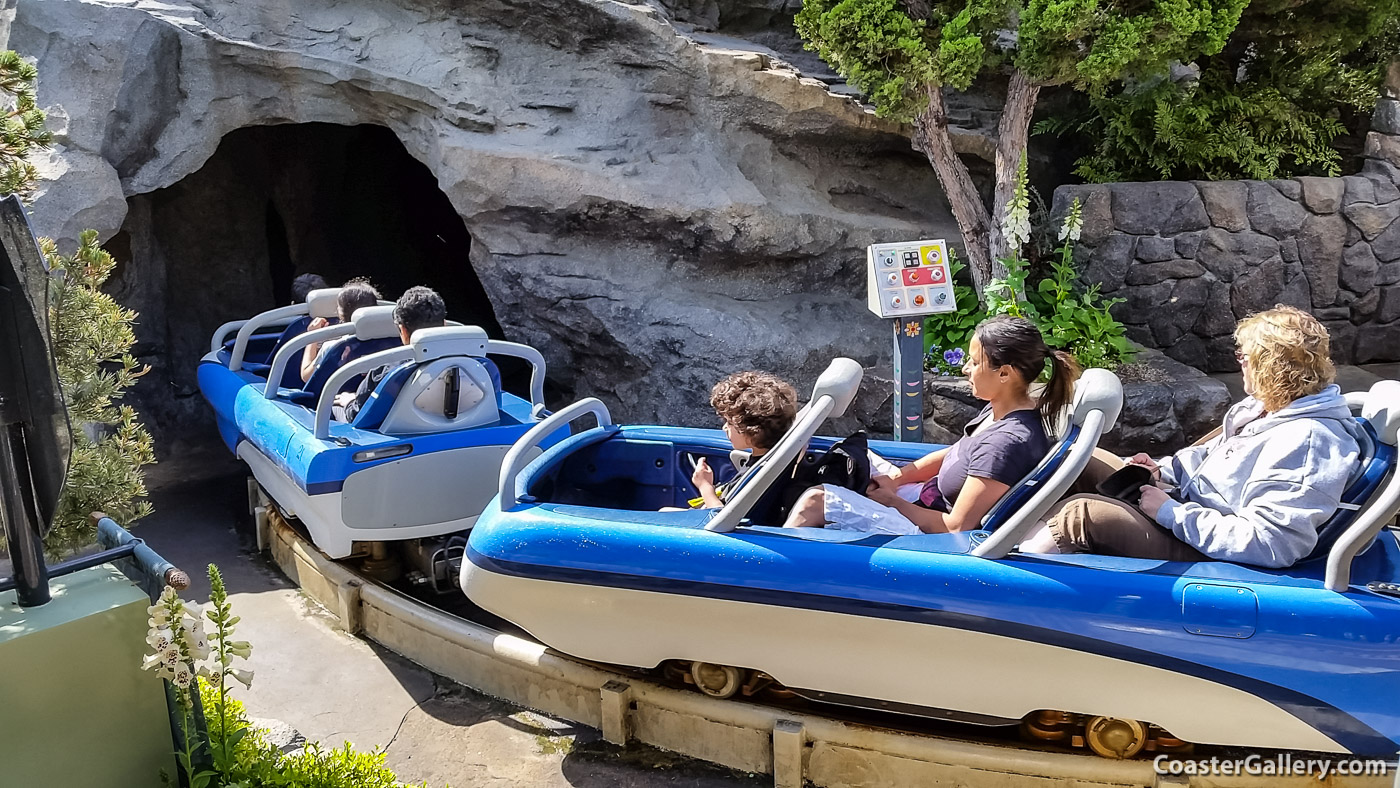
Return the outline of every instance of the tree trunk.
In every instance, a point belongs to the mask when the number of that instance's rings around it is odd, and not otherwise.
[[[1016,185],[1016,173],[1021,157],[1027,148],[1029,127],[1040,88],[1017,68],[1011,76],[999,125],[995,159],[995,181],[991,227],[989,235],[989,255],[993,276],[1005,276],[1006,272],[999,260],[1021,250],[1011,250],[1002,232],[1007,209]]]
[[[948,121],[941,86],[928,86],[927,91],[929,100],[928,105],[915,120],[914,134],[917,145],[926,155],[941,183],[949,200],[951,210],[959,227],[975,289],[980,300],[991,275],[992,258],[989,253],[990,216],[971,178],[969,171],[954,149],[948,127]]]

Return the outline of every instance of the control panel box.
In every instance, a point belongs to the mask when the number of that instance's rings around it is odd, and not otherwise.
[[[917,316],[957,310],[945,240],[913,241],[876,244],[867,247],[868,307],[877,315],[887,318]]]

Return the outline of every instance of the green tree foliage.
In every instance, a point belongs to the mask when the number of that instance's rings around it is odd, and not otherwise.
[[[1010,247],[1000,230],[1038,92],[1043,85],[1067,84],[1096,95],[1119,79],[1143,79],[1165,72],[1172,61],[1219,53],[1236,25],[1247,0],[1162,0],[1150,3],[1133,0],[806,0],[795,24],[805,43],[870,97],[880,115],[915,122],[915,141],[928,157],[948,193],[977,289],[982,290],[992,275],[994,260],[1008,255]],[[991,212],[982,204],[966,168],[953,152],[941,88],[967,89],[977,76],[994,70],[1010,74],[995,160],[995,190]]]
[[[1111,91],[1090,98],[1080,115],[1050,120],[1037,129],[1056,132],[1077,131],[1093,143],[1093,152],[1078,161],[1076,173],[1090,181],[1169,179],[1267,179],[1308,174],[1341,175],[1342,156],[1334,142],[1348,131],[1344,119],[1368,117],[1375,104],[1386,66],[1400,55],[1400,0],[1252,0],[1223,50],[1195,59],[1198,77],[1173,81],[1162,79],[1124,82]]]
[[[23,198],[29,198],[39,175],[27,158],[33,150],[46,148],[51,142],[51,133],[45,129],[46,114],[37,108],[34,87],[38,72],[33,65],[25,61],[14,51],[0,52],[0,91],[7,97],[3,127],[0,131],[0,193],[17,193]]]
[[[87,516],[93,511],[104,511],[125,525],[149,513],[141,467],[154,462],[152,439],[129,406],[116,405],[125,391],[146,370],[129,355],[135,340],[132,328],[136,313],[123,309],[99,289],[115,267],[112,258],[100,248],[95,231],[83,232],[79,248],[72,256],[62,256],[51,239],[40,239],[40,246],[52,269],[63,273],[50,282],[50,328],[59,376],[74,433],[69,471],[53,526],[45,547],[56,556],[91,542],[93,532]],[[36,69],[13,51],[0,52],[0,90],[5,98],[4,126],[0,131],[0,192],[31,196],[39,175],[27,157],[51,144],[51,134],[45,129],[45,113],[35,105]]]
[[[61,255],[52,239],[40,239],[40,246],[52,270],[63,274],[50,281],[50,324],[52,347],[73,430],[72,457],[64,490],[47,543],[51,551],[59,552],[86,544],[92,537],[88,513],[101,510],[125,525],[150,513],[141,467],[154,462],[153,440],[130,406],[116,404],[126,390],[146,371],[128,352],[136,340],[132,327],[137,313],[123,308],[100,289],[115,267],[114,259],[98,245],[97,232],[90,230],[81,233],[79,249],[71,256]]]

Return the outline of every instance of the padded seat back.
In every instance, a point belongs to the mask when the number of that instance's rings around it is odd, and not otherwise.
[[[972,549],[975,555],[991,558],[1004,557],[1064,495],[1086,466],[1102,434],[1112,429],[1121,412],[1123,401],[1122,386],[1116,375],[1104,369],[1089,369],[1084,372],[1076,383],[1073,398],[1063,421],[1063,435],[1037,467],[1010,489],[983,519],[981,528],[993,534]]]
[[[466,357],[449,357],[415,365],[411,375],[404,381],[378,431],[388,435],[405,435],[441,432],[497,424],[500,419],[496,393],[489,373],[477,359]]]
[[[1342,503],[1335,513],[1319,527],[1319,539],[1314,549],[1304,558],[1303,562],[1319,560],[1327,556],[1338,539],[1348,528],[1356,518],[1360,510],[1378,489],[1388,473],[1396,466],[1397,448],[1382,441],[1375,428],[1367,418],[1357,418],[1364,434],[1359,461],[1348,485],[1342,496]]]
[[[314,401],[320,394],[326,383],[335,372],[350,362],[375,353],[402,346],[399,330],[392,317],[394,306],[374,306],[357,309],[351,319],[355,330],[354,334],[337,342],[301,388],[307,394],[301,395]],[[360,379],[356,376],[346,382],[340,391],[354,391]]]
[[[353,421],[355,428],[377,430],[385,434],[404,435],[441,432],[495,424],[500,420],[500,374],[495,364],[483,356],[488,339],[479,327],[445,326],[418,330],[412,337],[413,360],[403,363],[386,375]]]
[[[984,518],[981,524],[982,530],[993,531],[1003,524],[1029,500],[1051,477],[1063,465],[1074,443],[1080,438],[1081,426],[1071,422],[1063,438],[1053,445],[1043,460],[1025,477],[1008,491],[993,507]]]

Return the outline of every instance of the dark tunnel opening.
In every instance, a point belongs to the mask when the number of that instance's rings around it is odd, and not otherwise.
[[[140,312],[135,354],[153,369],[128,395],[154,434],[161,454],[167,456],[185,443],[201,448],[216,441],[211,419],[196,386],[196,367],[218,325],[291,302],[291,280],[301,273],[318,272],[333,286],[355,277],[368,277],[388,301],[415,285],[428,285],[443,295],[450,319],[483,327],[491,337],[503,337],[493,308],[469,261],[472,237],[430,170],[410,155],[391,130],[379,126],[313,123],[237,129],[225,137],[205,166],[169,187],[129,198],[127,222],[108,245],[120,264],[108,288],[120,303]],[[528,384],[528,371],[508,363],[501,365],[509,390],[523,393]]]

